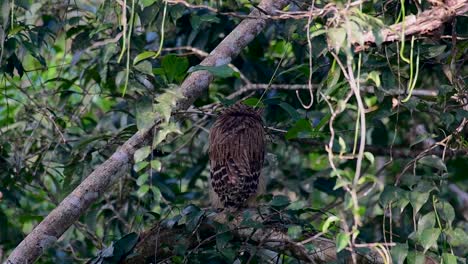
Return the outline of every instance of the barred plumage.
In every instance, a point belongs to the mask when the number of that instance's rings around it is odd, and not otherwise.
[[[261,176],[261,170],[263,165],[265,149],[265,138],[262,118],[259,112],[252,108],[241,103],[238,103],[224,110],[215,122],[210,132],[210,143],[209,147],[211,182],[211,199],[214,207],[240,208],[249,205],[263,187],[263,182]]]

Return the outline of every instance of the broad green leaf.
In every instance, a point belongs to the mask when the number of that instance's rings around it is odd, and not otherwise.
[[[161,193],[160,189],[157,187],[153,185],[151,185],[150,189],[153,194],[153,202],[155,203],[159,203],[161,199],[162,194]]]
[[[149,174],[148,173],[144,173],[140,175],[137,180],[137,185],[140,186],[145,185],[143,184],[147,183],[149,176]]]
[[[316,171],[322,171],[330,167],[330,164],[329,164],[327,155],[325,155],[313,152],[309,154],[309,162],[310,168]]]
[[[141,5],[142,3],[143,7],[147,7],[155,3],[161,1],[159,0],[141,0]]]
[[[227,231],[228,232],[221,232],[220,234],[216,235],[216,246],[218,250],[223,251],[223,250],[229,242],[229,241],[233,239],[233,234],[232,236],[231,232]]]
[[[425,255],[419,252],[414,251],[410,251],[408,254],[407,259],[407,263],[410,264],[423,264],[427,263],[424,261],[426,260]]]
[[[276,207],[283,207],[289,205],[290,201],[288,197],[283,195],[275,195],[270,203],[271,206]]]
[[[145,184],[141,186],[140,186],[138,190],[137,191],[137,195],[140,199],[141,198],[149,191],[150,187],[149,185]]]
[[[421,231],[419,238],[418,236],[418,241],[420,242],[424,249],[424,252],[426,252],[429,248],[438,246],[437,245],[437,239],[438,239],[441,232],[442,231],[438,228],[429,228]]]
[[[458,228],[458,227],[453,229],[451,228],[443,232],[448,236],[450,244],[450,245],[455,246],[463,246],[466,248],[468,248],[468,240],[466,239],[468,236],[468,235],[462,228]]]
[[[197,65],[197,66],[190,67],[188,71],[189,73],[202,70],[206,70],[212,74],[216,77],[223,78],[233,77],[237,77],[240,75],[237,73],[227,65],[215,66],[207,66]]]
[[[172,54],[170,54],[163,57],[161,64],[164,71],[167,79],[169,83],[171,83],[175,80],[178,81],[178,82],[182,80],[186,73],[189,65],[188,59],[185,57],[177,57],[179,56]]]
[[[427,59],[433,58],[438,56],[442,54],[445,50],[447,46],[445,45],[428,45],[422,47],[420,55]]]
[[[346,248],[349,244],[350,240],[350,235],[342,232],[338,234],[336,238],[336,251],[339,252]]]
[[[346,143],[345,143],[344,139],[340,136],[338,139],[339,144],[340,148],[340,153],[346,153],[347,149]]]
[[[449,227],[451,227],[453,220],[454,222],[455,217],[455,213],[454,209],[450,203],[443,201],[438,203],[437,202],[436,206],[439,216],[446,222]]]
[[[124,236],[115,242],[113,242],[113,248],[114,246],[113,255],[113,259],[117,260],[118,261],[123,257],[129,253],[130,253],[138,241],[139,237],[136,233],[132,232]]]
[[[403,264],[408,254],[408,244],[405,244],[397,243],[397,245],[393,247],[392,246],[391,253],[392,259],[394,264]]]
[[[442,256],[443,264],[457,264],[457,257],[455,255],[448,253],[443,253]]]
[[[416,191],[411,191],[409,194],[409,199],[415,213],[419,212],[419,211],[424,204],[425,204],[429,197],[429,193],[427,192],[424,193]]]
[[[289,129],[287,133],[285,134],[285,138],[288,140],[296,138],[302,138],[307,136],[310,135],[313,130],[309,120],[305,119],[300,119],[295,123],[293,127]]]
[[[288,232],[287,230],[288,235],[291,239],[296,240],[300,238],[302,234],[302,227],[298,225],[293,225],[288,227]]]
[[[391,185],[387,185],[384,190],[381,194],[380,197],[380,201],[383,206],[387,206],[390,202],[395,203],[394,205],[399,206],[401,213],[409,202],[409,196],[408,192],[397,187],[395,187]]]
[[[434,228],[435,222],[436,221],[434,212],[430,212],[425,215],[421,217],[420,218],[418,222],[418,229],[417,227],[418,232],[431,228]]]
[[[291,117],[294,121],[301,119],[301,117],[300,115],[295,108],[294,108],[289,104],[285,102],[281,102],[280,104],[279,102],[279,106],[285,110]]]
[[[419,162],[418,163],[443,171],[447,172],[447,168],[445,164],[440,157],[433,155],[429,156],[426,156],[417,161]]]
[[[152,160],[151,163],[151,168],[157,171],[160,171],[162,166],[162,165],[161,161],[154,159],[156,160]]]
[[[152,51],[145,51],[139,54],[134,58],[133,65],[135,65],[141,61],[142,61],[155,56],[156,54],[156,52]]]
[[[134,164],[133,168],[135,172],[138,172],[145,168],[146,168],[149,163],[146,161],[140,161],[142,162],[138,162]]]
[[[410,145],[410,147],[412,147],[426,140],[427,139],[431,138],[435,138],[436,136],[437,135],[426,133],[425,134],[419,135],[418,136]]]
[[[259,99],[259,98],[252,97],[247,99],[241,102],[244,104],[252,107],[257,107],[264,108],[265,106]]]
[[[153,71],[151,62],[147,61],[143,61],[134,66],[134,70],[135,69],[140,72],[149,75],[153,75]]]
[[[172,133],[181,134],[183,134],[182,133],[175,123],[170,123],[166,125],[161,125],[160,129],[155,137],[154,136],[153,143],[153,147],[156,148],[161,142],[165,140],[168,135]]]
[[[143,130],[148,129],[154,124],[156,118],[156,114],[153,110],[153,105],[151,101],[143,98],[142,100],[135,104],[136,112],[136,121],[137,127],[139,130]]]
[[[341,220],[336,216],[335,216],[331,215],[333,216],[328,217],[323,224],[322,229],[322,231],[323,233],[327,233],[329,228],[331,224],[335,222],[339,222]]]
[[[368,161],[372,164],[374,164],[375,159],[373,154],[370,152],[364,152],[364,155]]]
[[[367,79],[370,80],[372,80],[376,86],[377,87],[381,87],[380,74],[380,72],[376,71],[370,71],[372,72],[368,73]]]
[[[145,146],[135,151],[134,156],[134,162],[137,163],[141,161],[142,161],[148,157],[151,152],[152,151],[150,146]]]

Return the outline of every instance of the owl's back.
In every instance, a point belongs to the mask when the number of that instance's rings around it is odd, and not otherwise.
[[[263,126],[263,122],[259,113],[255,109],[239,103],[234,105],[222,112],[215,122],[210,132],[210,144],[209,148],[212,195],[212,201],[215,207],[230,207],[239,208],[247,206],[248,200],[255,197],[258,193],[261,182],[261,170],[263,165],[265,149],[265,138]]]

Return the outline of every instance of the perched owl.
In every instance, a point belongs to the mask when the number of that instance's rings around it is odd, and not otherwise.
[[[209,148],[211,183],[211,187],[210,196],[213,207],[218,208],[230,208],[237,209],[251,205],[257,195],[264,190],[264,182],[261,178],[261,170],[264,162],[265,146],[265,138],[262,118],[259,111],[241,103],[237,103],[223,111],[217,119],[211,129],[209,138],[210,140]]]

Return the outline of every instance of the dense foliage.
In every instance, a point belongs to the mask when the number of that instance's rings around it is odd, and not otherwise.
[[[0,73],[0,261],[4,260],[26,235],[96,167],[137,131],[151,126],[155,116],[163,116],[163,121],[151,144],[138,150],[132,163],[116,183],[40,259],[40,263],[62,263],[84,261],[94,257],[97,264],[107,256],[130,254],[138,233],[163,220],[169,229],[185,223],[190,234],[207,212],[199,208],[208,208],[208,131],[218,110],[237,101],[264,109],[268,146],[263,174],[267,180],[267,193],[259,203],[276,212],[275,216],[292,240],[301,241],[318,234],[335,242],[339,257],[350,254],[346,247],[374,243],[356,249],[365,255],[370,248],[391,253],[394,263],[423,263],[425,258],[444,263],[464,263],[468,255],[468,181],[468,143],[465,139],[468,96],[465,80],[467,75],[468,17],[458,17],[439,31],[396,42],[364,45],[358,37],[373,31],[378,41],[382,27],[403,21],[405,15],[430,8],[429,3],[415,6],[414,1],[367,1],[347,7],[339,0],[329,9],[331,2],[312,1],[316,9],[331,10],[313,17],[272,18],[267,27],[229,66],[207,67],[197,66],[244,18],[257,3],[249,1],[187,1],[194,5],[207,5],[220,11],[152,0],[132,1],[31,1],[2,1]],[[223,225],[218,225],[211,243],[201,244],[194,249],[181,246],[171,252],[166,260],[197,263],[242,261],[265,262],[268,256],[273,262],[298,263],[289,255],[265,255],[230,234]],[[206,69],[216,76],[208,91],[187,111],[171,111],[180,95],[177,88],[190,72]],[[311,1],[292,1],[285,11],[307,11]],[[246,226],[259,227],[260,223],[252,223],[246,214]],[[361,91],[360,97],[353,96],[354,87]],[[359,150],[364,137],[365,151]]]

